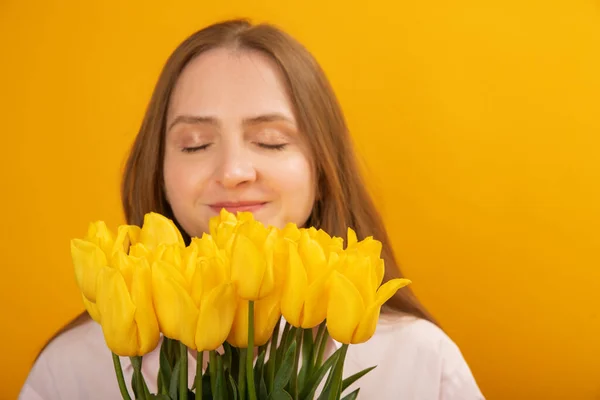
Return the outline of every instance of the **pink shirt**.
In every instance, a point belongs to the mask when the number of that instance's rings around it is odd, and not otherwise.
[[[375,369],[363,377],[344,393],[349,393],[360,384],[359,399],[393,400],[475,400],[484,399],[459,349],[444,332],[430,322],[409,316],[404,316],[380,321],[375,334],[367,343],[349,346],[343,374],[349,376],[365,368],[377,365]],[[52,342],[40,356],[30,372],[19,396],[21,400],[121,399],[110,352],[105,344],[101,327],[91,320],[62,334]],[[156,379],[159,363],[159,348],[143,357],[143,372],[151,392],[156,393]],[[130,385],[133,369],[128,358],[121,358],[126,383]],[[194,357],[189,357],[189,378],[191,383],[195,375],[196,363]]]

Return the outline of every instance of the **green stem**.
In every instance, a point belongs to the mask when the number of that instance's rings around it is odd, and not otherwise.
[[[210,351],[209,356],[209,367],[210,373],[211,391],[211,395],[214,397],[216,394],[217,388],[216,390],[217,374],[217,360],[216,351],[212,350],[214,351]]]
[[[137,356],[135,357],[130,357],[130,360],[134,369],[136,387],[134,388],[134,392],[136,392],[145,399],[150,399],[150,393],[142,373],[142,357]]]
[[[268,391],[270,394],[273,390],[274,385],[275,369],[276,358],[279,332],[280,328],[280,321],[275,327],[274,332],[271,338],[268,366],[267,375]]]
[[[313,350],[313,366],[319,367],[321,363],[317,363],[318,359],[318,356],[320,349],[321,342],[323,341],[325,332],[326,332],[326,323],[324,322],[319,325],[319,326],[315,340]]]
[[[292,329],[292,327],[286,320],[286,322],[281,339],[279,344],[277,353],[276,362],[276,369],[278,369],[281,364],[282,360],[283,360],[284,354],[287,348],[286,346],[287,338],[291,329]],[[283,349],[279,352],[279,347]]]
[[[316,360],[315,365],[318,366],[322,365],[323,361],[324,353],[328,342],[329,336],[328,332],[325,328],[319,344],[318,352]],[[325,326],[325,323],[323,323],[323,326]]]
[[[196,389],[195,399],[201,400],[203,396],[203,389],[202,385],[203,381],[203,359],[204,351],[198,351],[196,356],[197,361],[195,381],[195,391]]]
[[[297,389],[298,382],[298,378],[299,360],[302,356],[302,351],[301,351],[303,336],[303,328],[297,328],[296,332],[296,355],[294,360],[293,369],[292,375],[290,380],[291,388],[290,386],[291,395],[293,399],[298,399],[298,387]]]
[[[254,379],[254,370],[253,366],[254,354],[254,301],[249,301],[248,318],[248,347],[246,361],[246,372],[249,395],[249,400],[256,400],[257,397]]]
[[[188,361],[187,346],[180,342],[180,361],[179,390],[179,399],[183,400],[187,399],[188,391]]]
[[[238,374],[239,396],[240,400],[245,400],[246,396],[246,357],[247,349],[240,348],[240,350]]]
[[[335,366],[333,380],[332,384],[333,386],[330,392],[329,396],[329,400],[336,400],[340,398],[341,394],[343,368],[346,355],[349,345],[344,343],[341,348],[339,356]]]
[[[125,382],[122,369],[120,362],[119,356],[112,352],[113,363],[115,370],[120,391],[123,399],[126,400],[132,400],[128,392]]]

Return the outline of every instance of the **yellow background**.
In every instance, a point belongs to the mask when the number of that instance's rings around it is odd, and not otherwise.
[[[461,348],[488,399],[599,399],[600,395],[600,8],[598,1],[371,1],[353,4],[347,0],[259,1],[248,0],[164,2],[78,2],[1,0],[0,5],[1,218],[0,339],[1,399],[15,398],[37,351],[54,331],[82,310],[70,263],[69,239],[83,235],[89,221],[102,218],[114,227],[122,221],[118,190],[120,171],[162,64],[178,43],[194,30],[224,17],[243,16],[275,22],[300,39],[317,56],[333,82],[370,171],[372,187],[385,216],[406,275],[414,281],[414,288]]]

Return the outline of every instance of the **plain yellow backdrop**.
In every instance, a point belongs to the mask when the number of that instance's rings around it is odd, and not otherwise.
[[[15,399],[34,357],[49,336],[83,309],[75,286],[69,252],[69,239],[83,235],[90,220],[103,219],[113,227],[123,222],[117,187],[125,156],[137,130],[156,79],[166,58],[179,42],[195,30],[223,18],[243,16],[280,25],[301,40],[321,62],[336,89],[369,172],[370,184],[384,215],[406,275],[414,281],[413,288],[461,348],[488,399],[599,399],[600,395],[600,4],[596,1],[380,1],[307,0],[290,2],[269,0],[80,2],[79,1],[0,2],[1,219],[0,338],[0,399]]]

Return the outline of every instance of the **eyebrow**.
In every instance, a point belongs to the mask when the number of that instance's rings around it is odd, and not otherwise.
[[[219,126],[219,122],[217,118],[213,117],[205,116],[183,115],[179,115],[170,123],[167,129],[167,132],[171,130],[175,125],[182,123],[187,124],[207,124],[215,126]],[[245,118],[243,120],[243,125],[245,126],[271,122],[285,122],[295,126],[294,120],[280,113],[271,113]]]

